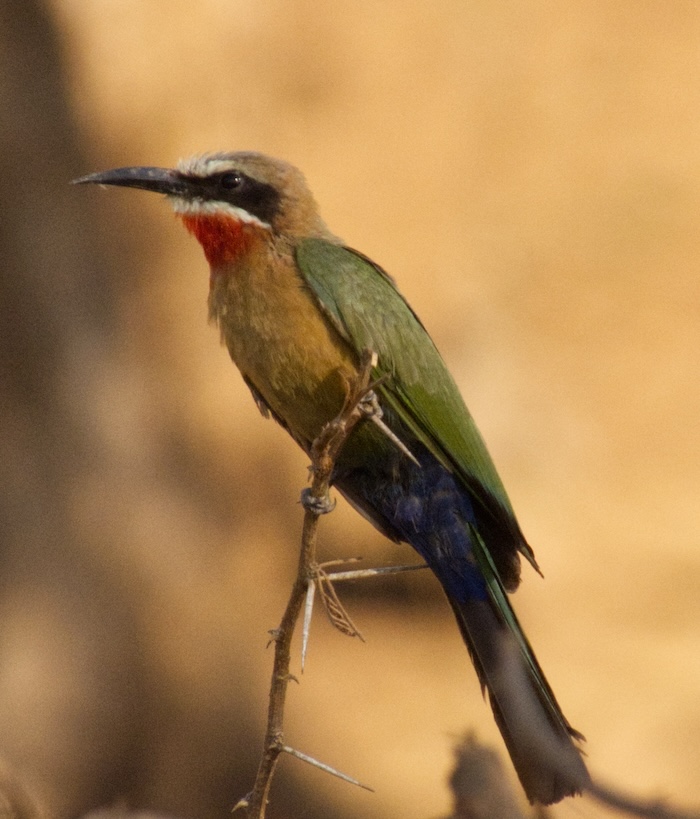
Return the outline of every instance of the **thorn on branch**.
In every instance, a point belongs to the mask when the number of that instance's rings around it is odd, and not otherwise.
[[[249,793],[238,801],[231,810],[232,813],[242,809],[246,809],[249,807],[252,794],[253,792]]]
[[[416,465],[420,467],[420,463],[405,444],[399,438],[383,421],[383,413],[374,389],[371,389],[359,402],[358,406],[367,419],[373,422],[384,435],[407,457]],[[371,386],[376,386],[378,382],[376,382]]]
[[[322,770],[347,782],[374,793],[374,789],[369,786],[362,783],[358,780],[343,773],[320,761],[289,746],[282,746],[281,750],[286,753]]]

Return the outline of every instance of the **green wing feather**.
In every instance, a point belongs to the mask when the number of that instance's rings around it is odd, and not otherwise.
[[[357,251],[319,239],[306,239],[298,246],[296,256],[301,273],[323,309],[338,331],[358,353],[368,348],[378,355],[377,376],[388,376],[378,390],[383,404],[391,408],[411,431],[445,467],[456,475],[478,503],[484,503],[483,489],[498,505],[512,535],[513,545],[539,573],[534,554],[522,535],[504,487],[478,430],[444,361],[424,327],[385,271]],[[518,584],[517,567],[514,577],[501,576],[510,590]]]
[[[513,515],[512,507],[481,436],[443,360],[422,324],[384,271],[358,252],[320,239],[306,239],[297,248],[297,261],[303,276],[326,313],[344,338],[359,352],[369,348],[378,355],[377,376],[389,376],[380,389],[382,398],[446,468],[463,478],[468,489],[476,480],[495,498],[509,515]]]

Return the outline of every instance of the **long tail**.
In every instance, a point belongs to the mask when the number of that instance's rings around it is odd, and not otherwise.
[[[487,690],[494,715],[521,783],[530,802],[550,804],[582,792],[590,780],[579,750],[572,739],[583,739],[565,719],[530,647],[504,594],[507,612],[503,612],[501,600],[497,608],[490,599],[459,602],[449,599],[483,688]]]
[[[529,801],[549,804],[583,791],[591,781],[574,739],[583,739],[567,722],[524,634],[509,601],[506,586],[515,588],[519,580],[518,553],[526,544],[511,513],[492,499],[485,488],[473,487],[469,490],[404,429],[400,436],[421,460],[419,468],[402,456],[374,457],[366,463],[361,457],[337,478],[336,486],[378,529],[397,541],[407,541],[426,560],[446,592],[483,688],[488,690],[491,708]],[[387,445],[381,439],[372,451]],[[487,535],[491,548],[483,540]]]

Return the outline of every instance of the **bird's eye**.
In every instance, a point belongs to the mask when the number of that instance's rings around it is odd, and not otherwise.
[[[221,174],[220,183],[221,187],[227,190],[234,190],[240,187],[243,182],[243,176],[238,172],[232,171]]]

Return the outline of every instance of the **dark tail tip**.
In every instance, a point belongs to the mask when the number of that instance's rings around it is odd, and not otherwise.
[[[565,719],[528,643],[520,630],[516,636],[510,628],[520,629],[514,614],[510,611],[510,624],[506,625],[488,601],[470,601],[462,603],[451,602],[463,635],[483,687],[487,689],[494,716],[524,790],[531,803],[551,804],[580,793],[587,788],[590,778],[579,749],[573,742],[579,736]]]

